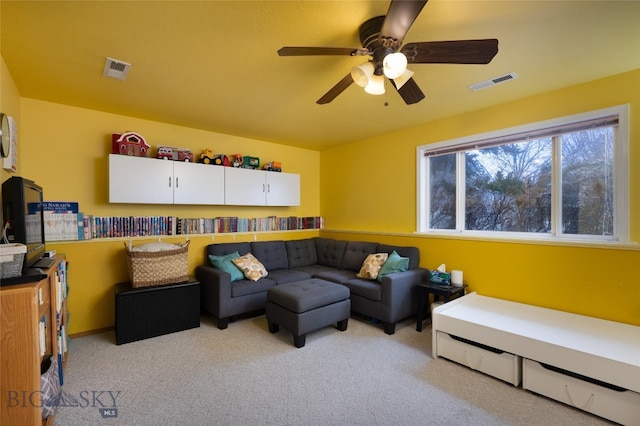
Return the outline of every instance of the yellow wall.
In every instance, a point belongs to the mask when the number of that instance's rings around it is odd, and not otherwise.
[[[157,215],[170,214],[191,217],[238,216],[242,217],[287,216],[311,216],[319,214],[319,155],[317,151],[288,147],[282,145],[117,115],[30,99],[22,98],[21,154],[22,164],[20,174],[34,180],[45,188],[45,200],[54,201],[78,201],[82,210],[87,213],[97,215]],[[171,206],[169,210],[164,205],[132,205],[108,203],[108,155],[111,151],[111,133],[134,131],[140,133],[152,147],[152,155],[157,145],[170,145],[191,148],[196,156],[205,148],[211,148],[214,152],[227,154],[240,153],[259,157],[262,161],[277,160],[282,162],[284,171],[301,175],[301,205],[297,207],[283,207],[266,209],[262,207],[202,206]],[[202,190],[207,190],[204,181]]]
[[[630,103],[630,177],[631,239],[637,242],[640,238],[640,91],[632,89],[640,86],[640,69],[628,73],[548,93],[507,104],[458,116],[387,135],[383,135],[321,152],[321,209],[327,229],[321,232],[322,236],[350,239],[384,241],[414,245],[420,247],[422,267],[433,268],[444,262],[449,269],[462,269],[472,292],[617,321],[640,325],[640,251],[636,246],[620,249],[544,244],[532,244],[435,237],[413,234],[416,229],[416,148],[421,145],[623,104]]]
[[[319,153],[314,151],[138,119],[30,99],[21,98],[22,121],[20,128],[20,164],[19,175],[34,180],[44,188],[45,201],[78,201],[83,212],[95,215],[171,215],[183,217],[205,217],[228,216],[250,217],[283,216],[315,216],[320,214],[319,177]],[[108,204],[108,155],[111,149],[111,132],[137,131],[144,136],[150,145],[166,144],[190,148],[197,154],[207,147],[224,154],[240,153],[260,157],[261,161],[277,160],[282,162],[284,171],[301,174],[301,205],[297,207],[268,207],[194,206]],[[71,319],[68,331],[73,334],[114,326],[114,284],[127,280],[126,258],[123,243],[126,239],[115,239],[68,243],[48,243],[47,248],[66,254],[70,263],[69,280],[70,284],[69,309]],[[192,274],[196,265],[204,262],[204,247],[213,240],[210,236],[191,236],[189,269]],[[318,231],[236,235],[237,240],[302,238],[318,235]],[[215,241],[231,241],[234,235],[217,235]],[[176,240],[167,238],[166,241],[184,241],[184,238]],[[144,239],[137,239],[134,243],[142,243]],[[203,181],[202,187],[205,191],[207,186]]]

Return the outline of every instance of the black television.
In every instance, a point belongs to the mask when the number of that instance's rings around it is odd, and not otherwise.
[[[2,183],[2,199],[4,224],[2,229],[6,229],[6,237],[9,243],[21,243],[26,245],[27,250],[24,260],[23,271],[32,266],[41,259],[45,252],[44,214],[43,207],[43,189],[33,181],[17,176],[13,176]]]

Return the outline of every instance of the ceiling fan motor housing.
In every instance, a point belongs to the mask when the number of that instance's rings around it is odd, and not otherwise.
[[[399,48],[401,41],[395,40],[386,40],[380,37],[380,32],[386,16],[378,16],[365,21],[359,28],[360,41],[363,47],[370,52],[373,58],[373,63],[375,68],[374,75],[383,75],[383,59],[389,54],[393,53]]]

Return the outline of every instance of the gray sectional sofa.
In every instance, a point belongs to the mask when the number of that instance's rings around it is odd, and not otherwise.
[[[222,256],[237,252],[241,255],[252,253],[264,266],[268,272],[267,276],[255,281],[244,279],[231,281],[231,275],[206,263],[196,268],[196,274],[201,286],[201,302],[203,310],[216,318],[219,330],[227,328],[229,319],[238,315],[260,311],[265,308],[267,290],[272,286],[315,278],[319,278],[344,285],[350,289],[351,311],[381,321],[387,334],[394,334],[396,322],[417,313],[417,284],[427,279],[428,271],[419,267],[420,256],[418,248],[386,245],[373,242],[357,242],[316,237],[307,239],[282,241],[234,242],[207,245],[206,255]],[[408,270],[383,276],[380,280],[360,279],[356,275],[369,254],[382,252],[391,254],[394,250],[401,256],[409,259]]]

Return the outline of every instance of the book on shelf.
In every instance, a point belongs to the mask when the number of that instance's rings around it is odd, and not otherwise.
[[[45,211],[44,213],[45,229],[45,237],[46,241],[77,240],[79,239],[79,230],[78,213],[60,213]]]
[[[63,375],[64,371],[63,366],[63,357],[61,353],[57,354],[58,362],[58,373],[60,385],[63,385],[64,383],[64,379]]]
[[[325,226],[322,216],[302,217],[291,216],[285,217],[272,216],[256,218],[242,218],[234,216],[223,216],[208,218],[192,218],[173,216],[97,216],[78,213],[75,239],[81,239],[129,237],[188,235],[246,232],[260,232],[315,229],[321,229]]]
[[[45,241],[54,241],[77,240],[84,239],[84,227],[83,214],[79,210],[79,203],[75,202],[59,201],[43,201]]]
[[[47,331],[46,324],[46,315],[44,315],[41,319],[39,323],[39,334],[40,352],[40,356],[43,356],[46,352],[46,335]]]

